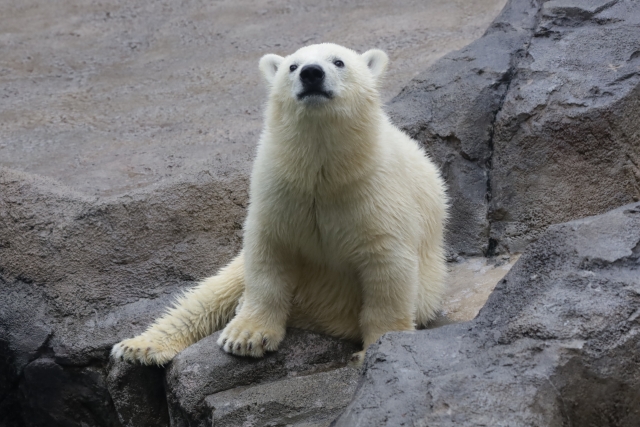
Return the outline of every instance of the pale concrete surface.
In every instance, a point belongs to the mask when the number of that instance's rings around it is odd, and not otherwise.
[[[504,256],[497,259],[489,259],[481,257],[470,258],[458,263],[449,264],[450,269],[447,290],[443,303],[442,314],[452,322],[462,322],[474,319],[485,303],[498,282],[508,273],[520,256],[520,254],[509,256]]]
[[[357,1],[353,0],[312,2],[275,0],[187,1],[183,2],[157,1],[3,0],[0,4],[0,165],[50,177],[90,195],[117,195],[170,178],[205,169],[223,173],[232,169],[248,172],[261,126],[261,113],[265,94],[256,63],[264,53],[287,54],[306,44],[332,41],[362,51],[375,47],[388,51],[391,60],[383,91],[384,100],[389,100],[413,77],[446,53],[461,48],[480,36],[505,4],[503,0]]]

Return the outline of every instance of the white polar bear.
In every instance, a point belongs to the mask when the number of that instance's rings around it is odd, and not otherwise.
[[[115,345],[111,355],[146,364],[166,364],[181,350],[228,324],[217,341],[227,353],[257,357],[276,349],[284,337],[287,325],[363,342],[364,350],[354,355],[354,361],[361,361],[367,347],[387,331],[410,330],[426,324],[436,316],[444,288],[446,269],[443,253],[443,229],[447,214],[447,196],[437,168],[413,140],[392,125],[382,109],[377,86],[389,58],[381,50],[370,50],[362,54],[331,43],[305,47],[285,58],[271,54],[260,59],[260,68],[270,87],[264,127],[251,177],[250,198],[242,252],[225,268],[186,293],[172,308],[140,335]]]

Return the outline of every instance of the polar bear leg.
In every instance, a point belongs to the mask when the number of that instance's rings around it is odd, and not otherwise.
[[[420,286],[418,292],[416,303],[416,322],[417,326],[423,328],[428,326],[438,315],[441,309],[442,298],[444,293],[447,273],[446,263],[442,248],[440,246],[427,248],[425,244],[421,252],[420,275]]]
[[[363,302],[360,318],[360,322],[363,340],[363,350],[353,355],[350,363],[357,365],[362,363],[367,348],[378,340],[385,333],[391,331],[414,330],[415,304],[419,283],[418,263],[415,255],[409,250],[397,250],[384,251],[390,255],[375,254],[371,255],[365,267],[361,269],[359,276],[362,282]]]
[[[136,337],[122,341],[114,346],[111,353],[113,357],[120,358],[130,361],[137,361],[146,365],[163,365],[170,361],[177,353],[194,343],[220,329],[231,319],[245,288],[244,273],[244,256],[242,252],[215,276],[206,279],[197,286],[186,292],[166,314],[158,319],[143,333]]]
[[[265,352],[275,351],[285,335],[287,322],[290,310],[294,284],[299,277],[300,267],[296,260],[288,254],[283,254],[276,250],[254,250],[252,255],[247,257],[245,272],[247,280],[243,303],[235,318],[228,324],[220,335],[217,342],[226,352],[240,356],[263,357]]]

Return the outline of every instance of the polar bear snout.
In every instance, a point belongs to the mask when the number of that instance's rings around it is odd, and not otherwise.
[[[309,64],[304,66],[303,66],[299,74],[299,78],[302,85],[302,91],[298,93],[297,97],[301,100],[312,97],[312,98],[319,97],[330,99],[333,97],[333,93],[325,87],[325,72],[321,65],[315,64]]]
[[[309,87],[313,87],[322,86],[324,80],[325,74],[323,69],[320,65],[314,64],[309,65],[305,65],[302,69],[300,73],[300,78],[305,88]]]

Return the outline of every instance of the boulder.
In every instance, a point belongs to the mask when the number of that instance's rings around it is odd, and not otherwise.
[[[501,13],[491,25],[484,36],[459,51],[450,53],[412,80],[390,103],[387,109],[394,123],[414,138],[421,142],[439,166],[447,184],[451,202],[451,219],[448,226],[447,242],[452,257],[487,254],[489,250],[490,222],[488,216],[490,179],[489,172],[491,166],[493,129],[496,116],[501,107],[514,71],[515,64],[531,38],[535,25],[538,6],[536,2],[522,1],[509,1]]]
[[[640,191],[640,122],[636,119],[640,104],[640,8],[633,2],[603,0],[586,2],[579,0],[548,1],[510,0],[483,37],[463,49],[446,56],[411,82],[390,104],[389,111],[395,122],[424,145],[440,166],[448,184],[452,202],[448,239],[451,255],[495,254],[520,252],[540,235],[548,225],[599,213],[638,200]]]
[[[173,297],[198,279],[214,273],[239,250],[247,197],[245,176],[239,175],[214,176],[205,172],[187,180],[170,182],[155,189],[107,199],[91,198],[37,176],[0,168],[0,293],[0,417],[18,426],[26,419],[34,425],[119,425],[111,400],[105,370],[111,346],[119,340],[140,332],[171,303]]]
[[[244,389],[234,389],[207,397],[206,404],[212,411],[212,421],[214,426],[243,426],[249,421],[255,425],[274,426],[283,425],[301,427],[327,427],[335,417],[339,415],[352,398],[359,376],[359,370],[351,367],[345,367],[313,375],[295,377]]]
[[[520,252],[549,225],[607,211],[613,207],[640,200],[640,122],[637,118],[640,106],[640,9],[637,3],[605,0],[597,1],[564,0],[544,2],[539,14],[538,23],[525,55],[517,64],[502,107],[497,117],[494,132],[489,216],[492,220],[491,237],[498,251]]]
[[[261,359],[240,358],[227,354],[216,344],[220,331],[189,347],[178,355],[169,366],[166,373],[167,395],[172,427],[211,426],[213,414],[214,425],[239,425],[258,418],[264,422],[277,420],[314,419],[325,420],[327,425],[350,401],[355,385],[356,370],[345,367],[352,354],[359,350],[359,345],[327,336],[299,330],[290,329],[277,352],[272,353]],[[287,404],[285,399],[295,394],[297,399]],[[276,407],[266,407],[271,401]],[[261,413],[258,407],[266,408]]]
[[[261,359],[242,358],[227,354],[215,344],[220,332],[207,337],[180,353],[166,368],[142,367],[118,360],[112,360],[108,367],[107,385],[120,425],[136,427],[183,426],[231,426],[260,421],[260,425],[303,422],[308,426],[327,426],[350,401],[356,386],[359,370],[346,366],[351,355],[359,349],[357,344],[306,331],[290,329],[277,352],[271,353]]]
[[[108,374],[106,382],[108,391],[113,401],[114,408],[120,423],[123,427],[160,427],[169,425],[169,416],[164,382],[165,372],[164,368],[153,366],[141,366],[122,361],[112,359],[107,367]]]
[[[551,226],[523,255],[494,291],[476,320],[413,333],[388,333],[367,353],[364,376],[352,402],[333,426],[479,426],[589,426],[637,427],[640,418],[640,226],[640,203],[625,206],[605,214]]]

